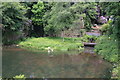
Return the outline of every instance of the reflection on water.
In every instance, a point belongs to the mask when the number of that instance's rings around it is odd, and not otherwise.
[[[48,52],[38,52],[43,54],[39,54],[34,52],[27,51],[19,48],[4,48],[3,51],[3,77],[9,78],[14,76],[16,75],[23,74],[27,77],[44,78],[42,77],[49,78],[98,78],[109,77],[110,75],[109,71],[111,68],[111,64],[107,62],[102,59],[97,55],[86,53],[84,53],[76,55],[61,54],[52,56],[52,58],[50,55],[46,54]],[[57,52],[60,53],[62,52]],[[67,51],[66,53],[68,53]]]

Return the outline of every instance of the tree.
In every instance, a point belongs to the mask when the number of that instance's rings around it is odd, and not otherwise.
[[[98,16],[97,9],[97,3],[92,3],[88,2],[84,3],[85,2],[79,2],[81,3],[77,3],[75,6],[77,11],[75,12],[80,12],[77,14],[81,14],[83,17],[85,23],[84,26],[85,24],[85,28],[87,31],[91,30],[91,26],[96,23],[97,19],[97,14]]]
[[[26,9],[22,6],[20,5],[22,4],[15,2],[11,2],[9,3],[2,3],[2,8],[1,6],[2,10],[2,21],[3,27],[2,25],[3,32],[2,30],[3,38],[3,43],[6,42],[10,42],[8,38],[8,36],[12,35],[13,34],[21,34],[21,30],[24,30],[22,29],[26,26],[24,26],[24,22],[26,22],[27,18],[26,19],[24,15],[26,11]]]
[[[33,14],[32,10],[33,6],[34,5],[38,3],[36,2],[21,2],[21,6],[22,4],[27,10],[25,14],[25,16],[29,19],[28,22],[30,23],[27,23],[31,26],[29,26],[28,35],[26,35],[30,37],[34,36],[35,31],[34,30],[33,28],[35,27],[33,26],[31,18],[32,18]]]
[[[64,30],[69,29],[76,26],[78,26],[74,24],[79,21],[80,23],[80,17],[83,17],[84,19],[85,24],[86,28],[86,29],[90,30],[93,19],[97,18],[95,16],[97,15],[96,10],[96,3],[86,3],[78,2],[80,3],[65,2],[61,2],[59,3],[55,3],[52,7],[51,11],[48,11],[50,12],[45,14],[47,15],[46,18],[48,24],[44,27],[46,28],[44,28],[46,33],[50,35],[58,34],[62,31],[66,31]]]
[[[113,35],[117,38],[120,39],[120,35],[119,37],[120,33],[120,25],[119,27],[120,23],[120,12],[119,14],[120,6],[119,8],[120,4],[120,3],[112,2],[108,2],[106,3],[102,3],[101,6],[102,9],[104,9],[102,10],[106,12],[106,16],[112,16],[112,20],[110,26],[110,28],[108,30],[108,35]]]
[[[33,22],[34,28],[35,33],[36,37],[44,36],[44,31],[43,20],[43,16],[45,12],[44,8],[45,9],[44,3],[42,2],[38,2],[38,3],[33,5],[33,7],[31,11],[33,12],[33,14],[31,18]]]

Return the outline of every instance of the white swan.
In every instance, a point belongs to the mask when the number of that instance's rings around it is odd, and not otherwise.
[[[49,47],[45,49],[49,50],[48,51],[48,53],[53,52],[53,49],[50,47]]]

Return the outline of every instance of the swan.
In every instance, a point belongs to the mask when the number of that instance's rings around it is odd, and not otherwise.
[[[53,52],[53,49],[50,47],[46,48],[48,50],[48,54],[49,53]]]

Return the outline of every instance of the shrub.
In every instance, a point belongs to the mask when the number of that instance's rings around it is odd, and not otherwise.
[[[81,41],[86,42],[95,42],[96,41],[98,37],[93,35],[86,35],[82,37],[81,36]]]
[[[25,80],[27,78],[23,75],[17,75],[14,77],[12,77],[16,80]]]
[[[103,34],[107,32],[109,28],[110,25],[107,23],[108,24],[103,24],[100,29],[102,33]]]
[[[84,29],[80,29],[80,32],[81,36],[85,35],[86,30]]]
[[[118,62],[118,44],[117,46],[118,42],[116,38],[115,40],[112,35],[110,36],[102,36],[98,38],[96,42],[97,42],[97,45],[95,46],[95,50],[98,54],[102,55],[105,59],[111,62]]]
[[[105,59],[110,62],[114,63],[116,65],[114,66],[113,67],[112,74],[112,78],[116,78],[120,77],[120,73],[117,71],[120,71],[120,64],[118,63],[119,59],[118,54],[119,56],[118,48],[119,50],[118,45],[118,40],[113,36],[115,35],[111,35],[109,36],[105,35],[100,37],[99,37],[96,42],[97,42],[97,46],[96,44],[95,49],[96,53],[97,53],[103,56],[104,58]]]

